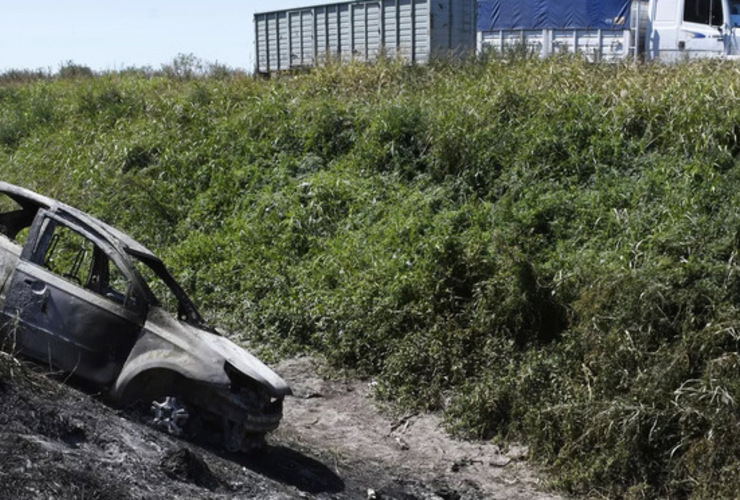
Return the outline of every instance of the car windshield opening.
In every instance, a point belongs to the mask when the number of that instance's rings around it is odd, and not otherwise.
[[[136,254],[128,253],[133,257],[133,261],[142,277],[157,301],[159,306],[180,320],[199,326],[204,326],[204,322],[194,305],[182,288],[175,280],[161,261]]]

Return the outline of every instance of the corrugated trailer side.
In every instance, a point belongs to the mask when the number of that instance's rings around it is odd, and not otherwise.
[[[404,62],[423,63],[434,57],[473,52],[475,48],[476,0],[362,0],[256,14],[254,18],[257,73],[265,73],[323,64],[330,60],[373,62],[382,54],[390,57],[400,57]]]
[[[431,52],[433,56],[446,57],[451,53],[461,55],[473,52],[475,43],[477,19],[477,2],[457,2],[449,0],[430,2],[431,14]]]

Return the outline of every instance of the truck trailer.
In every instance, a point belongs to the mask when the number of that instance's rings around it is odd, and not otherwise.
[[[671,62],[697,58],[714,58],[735,59],[739,58],[738,31],[740,24],[740,0],[483,0],[479,2],[478,25],[478,51],[493,50],[502,52],[520,50],[546,57],[552,54],[568,52],[577,52],[594,61],[616,61],[632,59],[658,60]]]
[[[259,13],[254,16],[256,68],[258,75],[325,64],[330,61],[350,61],[373,62],[380,57],[399,58],[407,63],[425,63],[436,57],[461,57],[474,53],[476,45],[476,24],[477,0],[356,0],[292,9]]]

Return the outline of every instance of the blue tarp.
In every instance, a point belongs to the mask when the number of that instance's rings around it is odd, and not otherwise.
[[[490,31],[504,29],[551,29],[574,28],[609,29],[623,29],[629,27],[629,21],[631,0],[479,0],[478,31]]]

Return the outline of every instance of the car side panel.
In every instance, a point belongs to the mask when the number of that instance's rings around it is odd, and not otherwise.
[[[110,300],[65,280],[34,264],[20,261],[10,286],[3,313],[8,320],[17,324],[15,343],[19,351],[98,384],[107,385],[114,381],[136,340],[140,330],[136,315]]]

